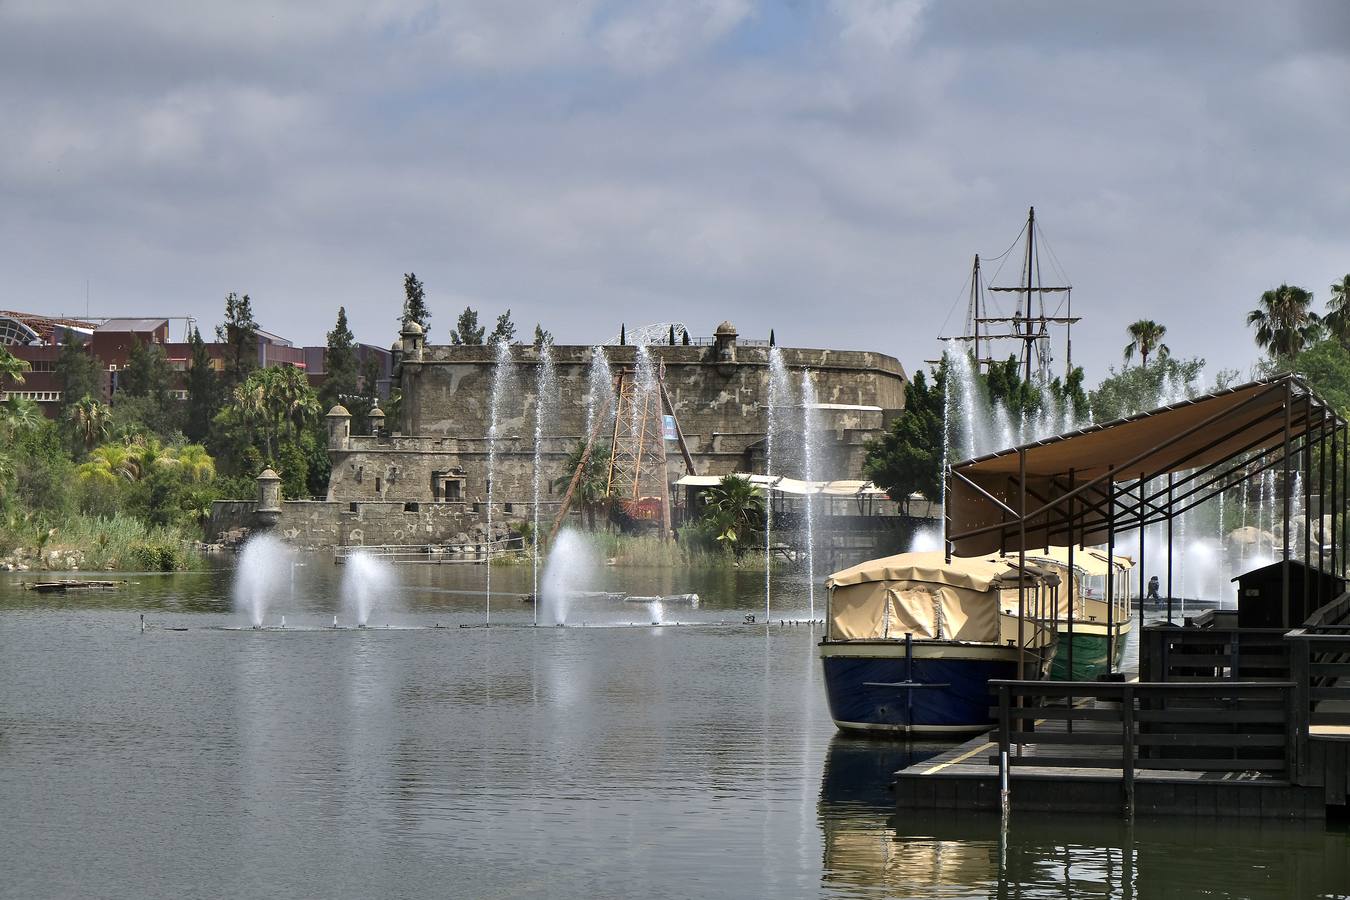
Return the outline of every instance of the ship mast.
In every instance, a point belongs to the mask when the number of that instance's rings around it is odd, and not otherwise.
[[[986,336],[1014,339],[1021,341],[1022,366],[1025,382],[1031,382],[1033,356],[1039,357],[1039,370],[1042,378],[1049,378],[1050,347],[1050,325],[1063,325],[1066,330],[1066,376],[1071,365],[1070,328],[1078,319],[1071,315],[1071,285],[1043,285],[1040,275],[1040,260],[1036,245],[1036,230],[1034,205],[1029,211],[1025,232],[1026,238],[1023,278],[1018,286],[989,286],[990,291],[1015,293],[1019,295],[1014,315],[1010,317],[982,317],[979,321],[985,324],[1002,323],[1011,324],[1012,334]],[[1065,293],[1068,307],[1066,316],[1046,316],[1044,298],[1045,293]],[[1037,305],[1033,315],[1033,294]]]
[[[980,255],[975,255],[971,275],[965,334],[939,338],[971,342],[976,371],[992,363],[993,341],[1014,340],[1020,342],[1021,366],[1026,381],[1031,382],[1033,356],[1038,358],[1039,375],[1048,379],[1050,359],[1050,325],[1061,325],[1065,327],[1066,341],[1065,375],[1071,370],[1071,326],[1080,320],[1072,315],[1071,285],[1043,285],[1040,276],[1040,258],[1036,238],[1035,209],[1030,207],[1025,228],[1026,240],[1022,278],[1017,286],[983,286]],[[1018,300],[1013,316],[988,316],[985,300],[985,290],[1018,294]],[[1065,316],[1045,315],[1045,293],[1065,293],[1067,310]],[[990,355],[988,359],[981,357],[981,343]],[[1033,314],[1033,295],[1037,304]],[[1002,326],[1005,330],[989,326]]]

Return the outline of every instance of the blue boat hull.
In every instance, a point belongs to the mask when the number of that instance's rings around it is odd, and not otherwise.
[[[989,680],[1018,678],[1017,651],[986,645],[967,648],[955,643],[915,642],[913,663],[906,657],[904,645],[893,642],[866,643],[850,642],[840,644],[822,643],[821,652],[827,696],[833,720],[844,731],[889,732],[971,733],[992,727],[990,708],[996,703],[988,688]]]

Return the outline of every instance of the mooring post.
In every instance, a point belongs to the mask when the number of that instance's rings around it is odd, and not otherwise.
[[[1121,705],[1123,733],[1122,750],[1122,759],[1125,812],[1126,818],[1132,818],[1134,811],[1134,763],[1135,741],[1134,697],[1133,686],[1128,684],[1124,685]]]
[[[1000,809],[1004,816],[1010,812],[1009,763],[1010,730],[1009,687],[1006,683],[998,686],[999,708],[999,759],[1000,781]]]

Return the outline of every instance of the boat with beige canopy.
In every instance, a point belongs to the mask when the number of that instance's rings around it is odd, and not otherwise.
[[[1091,681],[1120,670],[1129,633],[1132,629],[1129,573],[1135,564],[1132,558],[1118,554],[1111,558],[1099,547],[1050,547],[1025,551],[1027,565],[1056,573],[1059,583],[1052,585],[1041,583],[1024,602],[1028,603],[1028,613],[1055,630],[1059,637],[1049,673],[1052,680]],[[1018,612],[1018,592],[1016,587],[1002,591],[1003,610],[1013,615]],[[1017,553],[991,557],[1015,568],[1019,561]],[[1111,592],[1105,588],[1108,577],[1113,583]]]
[[[826,635],[819,646],[832,718],[840,729],[869,732],[972,732],[990,727],[989,679],[1044,677],[1054,656],[1056,630],[1032,615],[1005,609],[1004,595],[1043,596],[1060,582],[1057,573],[1029,563],[1024,570],[997,558],[945,559],[941,552],[919,552],[872,560],[830,575]]]

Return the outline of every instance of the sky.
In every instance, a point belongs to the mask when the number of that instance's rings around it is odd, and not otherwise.
[[[316,3],[59,0],[0,0],[0,308],[74,314],[194,316],[205,330],[220,321],[226,292],[249,292],[262,327],[302,343],[320,343],[343,304],[359,340],[388,346],[396,337],[405,271],[425,281],[433,342],[443,343],[466,304],[488,321],[507,308],[525,333],[541,322],[561,344],[606,341],[626,325],[681,321],[697,336],[729,318],[748,339],[775,333],[780,345],[886,351],[912,370],[938,353],[937,335],[963,331],[971,256],[1004,254],[1033,205],[1054,260],[1074,288],[1074,356],[1092,383],[1120,364],[1127,323],[1148,317],[1165,325],[1171,352],[1246,373],[1258,354],[1243,319],[1265,290],[1286,281],[1312,289],[1319,309],[1350,258],[1350,2],[965,2],[961,0],[332,0]],[[997,282],[1016,280],[1021,266],[1010,259]]]

